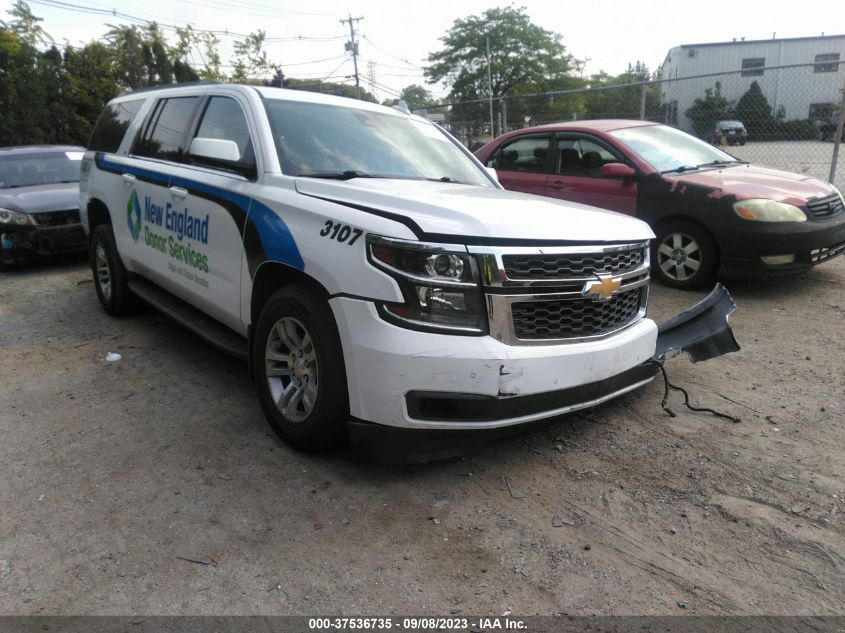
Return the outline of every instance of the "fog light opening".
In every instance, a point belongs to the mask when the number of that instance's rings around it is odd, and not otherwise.
[[[764,264],[771,265],[780,265],[794,263],[796,258],[794,254],[786,254],[780,255],[761,256],[761,259]]]

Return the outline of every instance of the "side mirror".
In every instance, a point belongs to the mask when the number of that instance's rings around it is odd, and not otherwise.
[[[238,146],[234,141],[221,139],[203,138],[198,137],[193,139],[189,152],[192,156],[219,161],[236,162],[240,160],[240,152]]]
[[[601,166],[600,171],[603,177],[608,178],[627,178],[634,177],[636,174],[635,170],[631,167],[622,163],[608,163]]]
[[[499,184],[499,180],[497,172],[495,168],[493,167],[485,167],[485,168],[489,174],[493,179],[495,181]]]

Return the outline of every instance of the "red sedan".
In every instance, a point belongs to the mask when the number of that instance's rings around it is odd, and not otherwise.
[[[597,120],[546,125],[514,131],[498,137],[474,152],[481,162],[496,169],[500,183],[508,189],[572,201],[634,215],[649,223],[658,238],[653,242],[652,263],[655,275],[665,284],[680,288],[693,288],[712,283],[716,276],[733,277],[784,274],[804,271],[845,251],[845,201],[833,185],[811,177],[749,164],[675,128],[643,121]]]

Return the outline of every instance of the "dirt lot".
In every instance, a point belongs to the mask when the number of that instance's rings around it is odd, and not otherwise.
[[[742,416],[740,425],[676,406],[676,419],[660,411],[661,383],[601,407],[558,420],[536,432],[479,449],[467,458],[414,467],[360,465],[342,453],[314,457],[296,453],[276,441],[262,417],[244,368],[154,312],[117,321],[100,310],[85,264],[78,260],[58,262],[0,276],[0,614],[106,614],[477,613],[552,614],[842,614],[845,591],[845,432],[843,362],[845,352],[845,257],[804,276],[765,284],[729,284],[739,307],[732,321],[743,351],[695,366],[680,358],[668,363],[671,379],[691,389],[694,401]],[[651,315],[663,320],[699,297],[655,287]],[[102,362],[110,350],[124,356],[116,365]]]

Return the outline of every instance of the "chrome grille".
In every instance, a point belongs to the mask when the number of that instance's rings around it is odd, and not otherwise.
[[[602,274],[615,274],[636,268],[644,262],[644,248],[634,249],[603,253],[519,255],[506,255],[502,257],[507,277],[511,279],[530,279],[580,277]]]
[[[621,328],[639,315],[644,289],[639,288],[618,294],[606,301],[596,301],[582,298],[553,301],[516,302],[512,304],[514,331],[517,338],[524,340],[578,338],[589,336],[599,336]]]
[[[835,193],[824,197],[809,200],[806,205],[809,211],[816,217],[828,217],[843,211],[844,204],[840,196]]]
[[[645,316],[648,296],[649,266],[648,241],[620,244],[579,244],[556,246],[469,246],[468,251],[476,256],[485,292],[490,336],[508,345],[547,345],[551,343],[571,343],[596,340],[611,335],[637,323]]]

